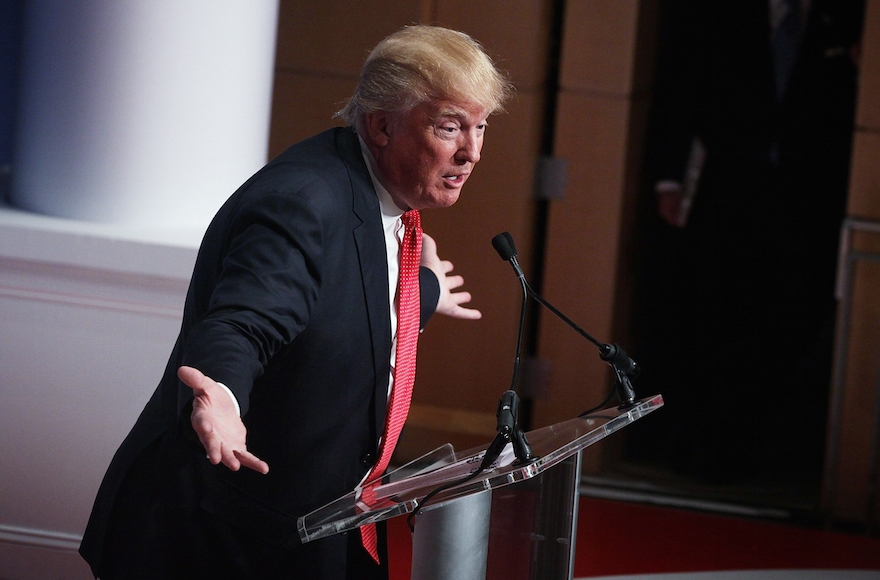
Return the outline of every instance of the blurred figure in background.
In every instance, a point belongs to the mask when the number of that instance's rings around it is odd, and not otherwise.
[[[833,290],[838,235],[845,208],[853,124],[858,53],[864,8],[862,0],[669,0],[665,3],[652,127],[647,154],[647,177],[656,208],[644,273],[647,293],[639,331],[639,362],[668,403],[665,418],[656,420],[661,443],[677,471],[704,481],[722,483],[742,480],[755,470],[819,475],[831,363],[835,304]],[[632,446],[632,454],[659,450],[647,441]]]

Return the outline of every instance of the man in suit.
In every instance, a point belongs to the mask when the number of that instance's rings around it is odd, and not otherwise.
[[[717,484],[746,479],[751,473],[793,473],[803,480],[818,477],[824,433],[823,426],[830,374],[834,312],[833,286],[839,228],[844,215],[857,74],[857,57],[864,6],[863,0],[667,0],[656,89],[654,131],[648,153],[650,182],[660,218],[653,222],[655,242],[649,249],[653,302],[646,301],[654,329],[646,330],[638,354],[646,373],[653,370],[669,405],[668,428],[658,431],[675,434],[669,444],[676,466],[685,473]]]
[[[301,544],[296,519],[355,488],[371,471],[379,456],[388,406],[396,390],[395,363],[398,319],[397,278],[404,277],[400,243],[402,214],[453,205],[480,155],[487,117],[500,109],[511,88],[477,43],[464,34],[436,27],[412,26],[387,37],[369,55],[354,95],[340,114],[350,126],[330,130],[290,147],[245,183],[222,207],[204,236],[186,301],[181,331],[160,384],[108,469],[80,549],[96,576],[106,580],[121,578],[388,578],[383,529],[379,529],[377,554],[369,555],[356,532]],[[480,312],[462,306],[471,296],[456,289],[463,283],[439,257],[433,240],[425,234],[421,247],[420,306],[422,325],[434,311],[465,319],[479,318]]]

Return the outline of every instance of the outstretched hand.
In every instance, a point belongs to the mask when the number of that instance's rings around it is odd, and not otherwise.
[[[688,222],[689,205],[682,190],[680,185],[670,182],[666,182],[662,188],[658,187],[656,192],[657,196],[657,210],[658,214],[664,222],[670,226],[677,228],[684,228]]]
[[[472,297],[470,293],[466,291],[452,292],[464,284],[463,276],[449,274],[453,269],[453,265],[450,261],[440,260],[437,251],[436,241],[428,235],[423,233],[422,238],[422,244],[421,265],[430,268],[437,277],[440,284],[440,296],[437,307],[435,312],[456,318],[474,320],[482,317],[481,311],[461,306],[470,301]]]
[[[207,457],[213,465],[222,463],[233,471],[237,471],[243,466],[264,474],[269,470],[268,464],[248,451],[246,445],[246,429],[228,393],[215,381],[193,367],[181,366],[178,370],[178,378],[193,390],[194,394],[193,408],[191,416],[192,425],[207,453]]]

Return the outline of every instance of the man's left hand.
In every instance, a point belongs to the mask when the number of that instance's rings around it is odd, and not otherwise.
[[[435,312],[456,318],[472,320],[480,319],[482,315],[479,310],[461,306],[471,301],[472,295],[466,291],[453,291],[464,285],[464,278],[459,275],[450,275],[454,265],[449,261],[441,260],[438,255],[436,241],[428,235],[423,233],[422,242],[421,265],[430,268],[437,277],[440,284],[440,296],[437,307]]]
[[[268,473],[269,465],[247,450],[246,441],[247,430],[237,412],[231,397],[222,389],[218,383],[193,367],[181,366],[178,370],[178,378],[193,390],[194,397],[191,418],[193,428],[206,451],[208,460],[215,465],[222,463],[232,471],[237,471],[243,466],[263,474]]]

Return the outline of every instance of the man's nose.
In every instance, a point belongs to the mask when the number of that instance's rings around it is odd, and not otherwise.
[[[456,156],[458,160],[475,164],[480,160],[481,154],[482,141],[479,137],[471,135],[465,135]]]

